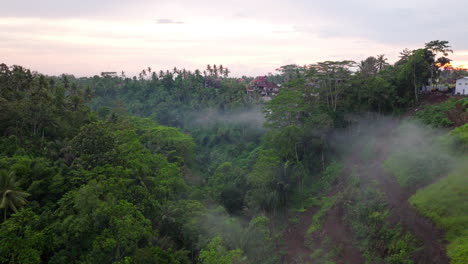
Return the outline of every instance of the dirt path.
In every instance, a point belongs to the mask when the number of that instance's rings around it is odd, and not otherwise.
[[[430,220],[420,214],[409,204],[408,200],[415,192],[415,191],[424,186],[415,186],[411,188],[405,188],[401,187],[394,177],[384,170],[383,164],[388,154],[390,146],[387,140],[382,140],[391,136],[399,122],[394,122],[385,127],[378,129],[377,133],[382,139],[377,141],[376,147],[376,152],[372,160],[366,164],[362,159],[353,159],[356,164],[364,165],[364,173],[361,175],[369,181],[376,180],[378,184],[378,188],[384,193],[391,213],[389,219],[390,223],[397,225],[398,224],[402,227],[403,231],[411,233],[417,240],[419,248],[412,257],[416,264],[448,264],[449,260],[446,254],[445,243],[443,237],[443,232],[436,227]]]
[[[391,211],[390,222],[394,224],[400,224],[404,231],[409,232],[414,235],[418,242],[420,247],[412,256],[415,262],[419,264],[448,264],[449,260],[446,254],[445,244],[443,238],[443,232],[436,227],[430,220],[420,214],[409,204],[408,200],[414,193],[417,188],[413,188],[413,190],[402,188],[393,176],[388,174],[383,168],[382,164],[385,156],[383,148],[379,154],[379,161],[374,163],[371,167],[379,186],[380,190],[384,192]]]
[[[307,231],[311,224],[313,216],[319,209],[314,207],[308,209],[300,215],[299,223],[291,226],[285,230],[283,237],[284,247],[282,248],[286,253],[282,263],[289,264],[304,263],[321,264],[317,260],[313,260],[310,256],[315,249],[321,248],[325,250],[331,250],[338,249],[337,255],[332,258],[335,264],[359,264],[364,263],[364,259],[356,246],[356,242],[353,240],[354,234],[348,229],[343,221],[343,210],[334,205],[326,214],[323,221],[323,225],[321,230],[316,232],[312,235],[307,235]],[[332,196],[342,191],[345,186],[344,181],[349,172],[347,169],[340,184],[336,184],[332,191],[327,196]],[[306,246],[307,243],[314,247],[313,249]],[[331,242],[331,247],[325,241]],[[305,236],[311,236],[308,238]]]
[[[313,216],[317,210],[317,208],[308,208],[304,213],[300,214],[299,221],[297,224],[292,225],[285,230],[283,235],[283,239],[284,245],[282,249],[286,254],[281,262],[286,264],[304,263],[312,263],[310,257],[311,251],[306,245],[306,239],[305,237],[308,229],[312,221]]]
[[[356,243],[353,239],[354,235],[346,226],[343,221],[343,213],[340,208],[334,206],[328,213],[325,219],[323,227],[321,236],[322,240],[326,238],[330,238],[335,244],[335,246],[339,248],[338,254],[334,258],[335,263],[340,264],[350,264],[365,263],[361,253],[357,247],[356,248]]]
[[[336,185],[332,194],[344,190],[344,183],[351,172],[352,168],[356,165],[362,168],[362,178],[369,181],[377,181],[378,188],[385,194],[391,213],[389,220],[392,224],[400,225],[405,232],[409,232],[416,238],[419,248],[411,257],[416,264],[448,264],[449,260],[446,254],[445,242],[443,238],[443,232],[436,227],[430,220],[421,215],[409,204],[408,198],[415,193],[416,188],[410,189],[402,188],[393,176],[386,173],[383,167],[383,163],[386,157],[389,146],[383,144],[377,146],[377,152],[370,162],[356,156],[351,158],[345,163],[346,169],[345,176],[340,180],[340,184]],[[340,248],[339,253],[333,260],[338,264],[359,264],[364,263],[364,259],[355,245],[354,236],[343,221],[343,213],[339,207],[335,206],[325,216],[323,227],[318,237],[314,238],[314,245],[320,246],[325,239],[329,239],[335,245]],[[310,258],[311,250],[305,246],[307,230],[312,221],[312,217],[317,209],[311,208],[302,214],[298,224],[290,226],[284,233],[284,245],[283,249],[286,253],[283,263],[315,263]],[[394,128],[398,125],[396,121],[378,129],[378,136],[383,138],[390,137]],[[377,140],[377,142],[388,142],[388,140]]]

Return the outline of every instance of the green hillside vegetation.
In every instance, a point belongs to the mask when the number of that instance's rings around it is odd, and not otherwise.
[[[465,166],[452,172],[447,176],[438,181],[438,182],[420,190],[414,195],[410,199],[411,204],[415,206],[420,212],[431,219],[441,228],[446,232],[445,237],[449,243],[447,247],[448,254],[451,259],[451,264],[460,264],[465,263],[468,258],[468,201],[467,203],[468,189],[465,187],[468,186],[468,167]]]
[[[445,118],[460,102],[448,101],[439,106],[429,106],[416,115],[427,127],[411,122],[397,126],[396,116],[420,104],[422,96],[417,88],[442,74],[436,64],[450,48],[447,41],[432,41],[420,49],[403,51],[400,60],[391,66],[382,55],[356,63],[352,61],[326,61],[303,66],[287,65],[267,78],[282,81],[279,94],[268,101],[245,90],[252,77],[235,78],[229,76],[229,70],[221,65],[207,65],[206,71],[178,69],[158,71],[147,68],[134,77],[108,75],[78,78],[71,75],[46,76],[20,66],[0,64],[0,208],[2,214],[0,228],[0,263],[22,264],[57,263],[141,264],[240,263],[284,263],[286,257],[298,251],[280,249],[291,221],[297,224],[300,214],[317,208],[317,213],[307,219],[302,233],[290,237],[308,236],[312,240],[324,232],[325,222],[330,212],[339,212],[337,219],[357,242],[353,247],[369,263],[418,263],[413,257],[418,250],[413,235],[390,223],[392,211],[375,179],[387,175],[374,169],[383,164],[389,174],[396,177],[402,186],[415,188],[426,185],[450,172],[457,160],[466,160],[466,124],[451,131],[428,129],[432,126],[445,127],[451,125]],[[450,255],[454,264],[465,256],[467,246],[464,238],[466,217],[460,213],[466,204],[461,196],[466,194],[464,173],[456,172],[421,191],[411,200],[416,207],[446,230]],[[315,252],[315,258],[332,262],[340,256],[340,242],[327,238]],[[457,206],[450,208],[449,202],[457,202]],[[382,154],[390,154],[385,162]]]
[[[448,254],[451,259],[451,263],[458,264],[465,263],[468,258],[468,202],[466,197],[468,196],[468,168],[464,162],[468,157],[466,156],[468,144],[468,124],[452,130],[444,140],[454,147],[456,158],[462,163],[450,171],[447,176],[435,183],[417,191],[410,199],[411,204],[415,206],[421,213],[430,218],[441,228],[445,231],[445,237],[449,243],[447,247]]]
[[[406,187],[412,187],[427,183],[434,179],[443,175],[448,171],[451,165],[453,158],[447,151],[443,144],[439,131],[435,130],[429,126],[417,126],[411,123],[403,123],[397,128],[396,133],[391,141],[393,146],[387,158],[384,162],[384,167],[386,171],[393,175],[401,186]]]
[[[416,119],[428,125],[435,127],[449,127],[453,125],[453,122],[448,118],[447,113],[451,110],[455,109],[457,105],[461,105],[466,106],[468,103],[468,99],[460,99],[452,98],[439,104],[427,105],[423,106],[420,110],[416,112]]]

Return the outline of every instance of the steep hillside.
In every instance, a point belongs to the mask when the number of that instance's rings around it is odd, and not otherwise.
[[[335,181],[331,191],[322,193],[324,197],[319,203],[301,211],[291,212],[290,223],[283,233],[284,245],[284,263],[411,263],[465,263],[468,249],[466,242],[468,204],[466,199],[468,190],[466,166],[459,167],[459,162],[466,161],[467,124],[447,132],[447,128],[440,130],[432,128],[442,124],[446,127],[460,126],[455,120],[463,120],[466,112],[465,99],[454,99],[437,97],[425,98],[425,104],[416,111],[409,111],[402,120],[383,118],[378,118],[370,122],[366,121],[341,137],[355,141],[344,152],[343,161],[345,167],[342,173]],[[331,204],[326,207],[326,200],[334,199]],[[318,195],[310,192],[312,198]]]

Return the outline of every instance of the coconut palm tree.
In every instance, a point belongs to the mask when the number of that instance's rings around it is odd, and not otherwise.
[[[218,77],[218,70],[216,64],[214,64],[213,67],[214,76],[217,77]]]
[[[224,71],[224,77],[228,78],[227,77],[229,76],[230,70],[226,67]]]
[[[219,66],[219,70],[220,76],[223,76],[224,72],[224,68],[222,64]]]
[[[389,65],[386,61],[389,59],[385,58],[385,54],[380,54],[382,55],[377,55],[377,63],[378,71],[380,71],[385,67]]]
[[[0,208],[4,208],[4,220],[6,220],[7,210],[10,209],[16,213],[19,207],[23,206],[27,203],[26,196],[27,198],[30,194],[19,190],[19,184],[16,180],[13,172],[9,172],[4,171],[0,171],[0,195],[1,199],[0,204]]]

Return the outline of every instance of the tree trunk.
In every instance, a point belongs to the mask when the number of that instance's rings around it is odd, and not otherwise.
[[[418,90],[416,80],[415,67],[413,67],[413,82],[414,86],[415,98],[416,103],[418,103]]]
[[[322,162],[322,168],[324,172],[325,169],[325,160],[324,151],[324,147],[322,147],[322,154],[321,152],[322,156],[321,154]]]

